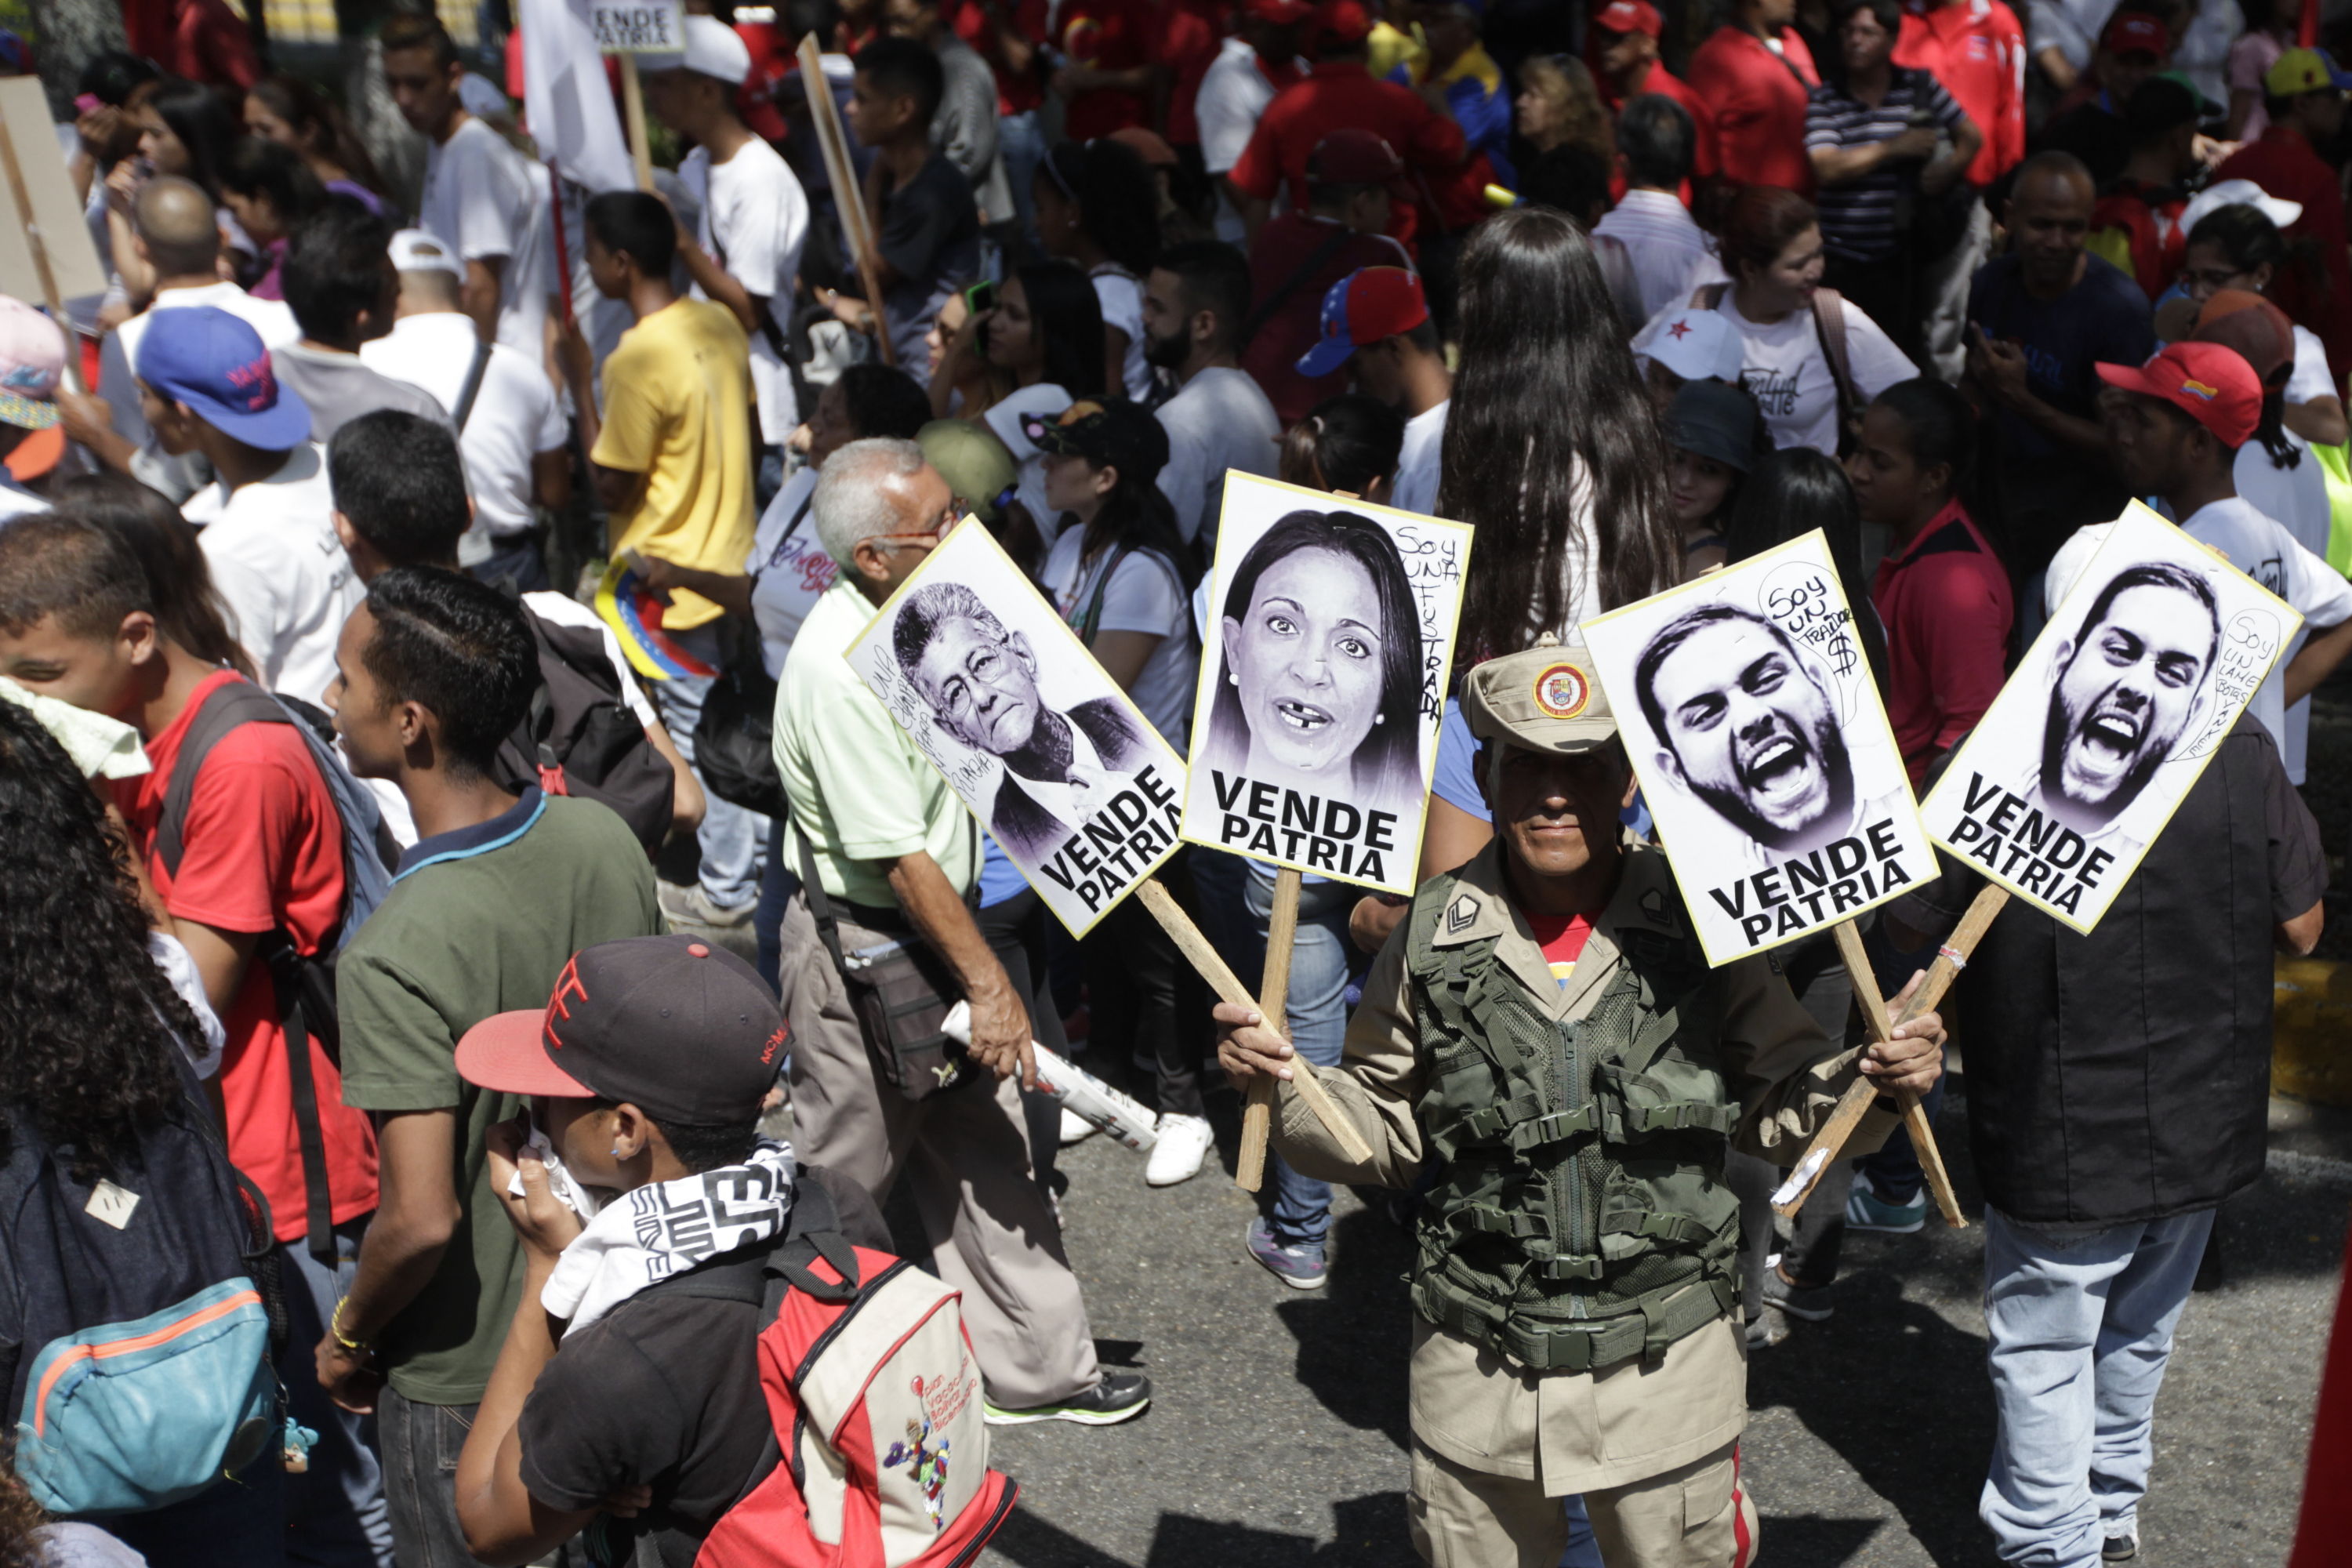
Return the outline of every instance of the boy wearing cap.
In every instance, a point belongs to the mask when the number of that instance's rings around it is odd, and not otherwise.
[[[2300,241],[2317,252],[2325,269],[2325,283],[2302,277],[2303,268],[2284,268],[2272,295],[2291,318],[2317,332],[2326,348],[2330,368],[2339,385],[2352,367],[2352,258],[2347,258],[2346,205],[2337,171],[2316,149],[2333,146],[2345,121],[2345,95],[2352,79],[2324,49],[2287,49],[2264,75],[2263,84],[2270,121],[2261,139],[2227,158],[2214,172],[2214,180],[2248,179],[2272,196],[2303,204],[2301,218],[2284,231],[2291,245]]]
[[[1355,390],[1393,407],[1407,419],[1390,504],[1405,510],[1433,515],[1439,488],[1441,458],[1453,377],[1425,300],[1422,278],[1409,271],[1386,266],[1363,268],[1335,283],[1324,297],[1318,342],[1297,360],[1297,372],[1307,377],[1326,376],[1351,364]]]
[[[247,322],[211,306],[160,312],[140,342],[137,373],[144,417],[163,451],[175,457],[197,451],[210,463],[215,480],[183,505],[183,516],[202,531],[197,538],[235,634],[252,658],[263,685],[317,706],[332,680],[335,639],[360,594],[328,521],[332,509],[322,452],[311,439],[310,414],[298,397],[281,388],[260,336]]]
[[[1703,178],[1717,173],[1717,160],[1711,115],[1703,100],[1685,83],[1666,70],[1658,58],[1663,24],[1661,14],[1648,0],[1613,0],[1591,16],[1587,58],[1605,108],[1619,115],[1633,100],[1643,95],[1661,95],[1679,104],[1693,120],[1696,136],[1692,174]]]
[[[774,997],[740,958],[682,935],[606,942],[580,951],[540,1005],[490,1016],[469,1028],[457,1049],[457,1071],[488,1101],[529,1104],[529,1116],[488,1130],[488,1181],[524,1265],[494,1373],[456,1466],[457,1508],[471,1561],[518,1564],[548,1553],[604,1515],[600,1562],[688,1562],[717,1519],[779,1461],[759,1365],[760,1302],[648,1288],[709,1262],[759,1259],[782,1235],[796,1204],[829,1201],[853,1243],[889,1249],[878,1212],[856,1186],[812,1171],[757,1131],[762,1099],[789,1038]],[[603,1205],[589,1213],[555,1194],[554,1171],[569,1194],[591,1189]]]
[[[2352,651],[2352,584],[2238,493],[2234,472],[2240,453],[2261,425],[2264,395],[2261,380],[2240,350],[2214,341],[2172,343],[2140,366],[2103,363],[2096,368],[2103,382],[2128,395],[2106,404],[2105,425],[2118,468],[2136,494],[2158,496],[2184,533],[2216,551],[2304,616],[2303,628],[2259,689],[2248,710],[2283,751],[2288,735],[2287,709],[2303,701]],[[2098,523],[2081,530],[2048,567],[2046,603],[2053,608],[2113,526]]]
[[[37,479],[51,469],[61,452],[61,433],[46,438],[44,451],[28,445],[37,435],[58,430],[61,417],[56,400],[67,353],[66,336],[53,321],[21,300],[0,295],[0,525],[14,517],[51,510],[49,500],[28,487],[20,475]]]
[[[1340,370],[1312,377],[1301,374],[1297,363],[1318,339],[1322,301],[1335,282],[1367,267],[1412,269],[1411,256],[1390,234],[1394,184],[1403,177],[1404,166],[1388,142],[1370,130],[1345,129],[1333,132],[1314,148],[1308,163],[1306,210],[1279,212],[1260,226],[1248,248],[1252,300],[1241,364],[1265,393],[1285,429],[1307,416],[1318,403],[1347,390]]]
[[[331,708],[354,773],[396,784],[410,808],[420,837],[403,856],[390,892],[342,952],[336,968],[345,1101],[379,1118],[381,1200],[352,1282],[314,1349],[319,1380],[345,1407],[377,1413],[398,1560],[432,1568],[468,1562],[443,1457],[461,1443],[522,1292],[522,1259],[488,1180],[484,1138],[520,1106],[461,1080],[454,1061],[460,1039],[486,1017],[538,1005],[580,947],[662,931],[649,863],[626,826],[601,804],[503,789],[492,777],[497,751],[528,711],[540,678],[536,644],[521,609],[498,590],[443,569],[407,566],[380,574],[343,630]]]
[[[663,66],[645,77],[646,105],[656,119],[694,145],[678,164],[679,178],[694,195],[700,212],[696,233],[679,232],[679,251],[698,298],[718,302],[732,313],[750,340],[751,371],[762,444],[762,498],[782,483],[782,447],[800,421],[775,309],[789,312],[809,223],[809,205],[800,184],[780,154],[736,113],[734,95],[752,68],[749,49],[734,29],[712,16],[688,16],[684,24],[685,49],[681,57],[656,57]]]
[[[459,563],[487,583],[511,583],[520,593],[550,588],[534,507],[560,510],[571,497],[570,423],[541,363],[502,343],[481,340],[460,305],[465,269],[451,248],[419,228],[393,235],[389,252],[401,284],[391,332],[360,345],[362,363],[388,376],[422,388],[440,403],[456,426],[475,520],[459,544]]]
[[[1618,833],[1636,782],[1585,649],[1545,637],[1534,649],[1489,661],[1469,675],[1463,698],[1497,833],[1474,861],[1424,884],[1371,968],[1339,1067],[1321,1084],[1374,1152],[1360,1165],[1344,1157],[1287,1082],[1291,1048],[1248,1008],[1221,1004],[1221,1061],[1236,1079],[1277,1079],[1275,1149],[1299,1171],[1326,1180],[1426,1188],[1411,1289],[1416,1311],[1410,1377],[1415,1441],[1409,1516],[1417,1549],[1438,1568],[1558,1562],[1568,1530],[1560,1498],[1581,1492],[1604,1558],[1614,1568],[1723,1568],[1754,1552],[1755,1513],[1738,1480],[1736,1444],[1746,1419],[1745,1364],[1737,1307],[1738,1201],[1722,1184],[1727,1147],[1791,1160],[1859,1071],[1884,1087],[1922,1093],[1940,1072],[1941,1019],[1927,1014],[1863,1052],[1831,1044],[1762,954],[1711,970],[1696,944],[1664,855]],[[1859,1147],[1874,1147],[1895,1123],[1884,1099],[1861,1124]]]

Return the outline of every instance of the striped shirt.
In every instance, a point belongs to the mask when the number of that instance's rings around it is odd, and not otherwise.
[[[1949,138],[1965,116],[1943,87],[1923,71],[1897,68],[1882,101],[1875,106],[1863,104],[1838,87],[1826,85],[1811,90],[1804,141],[1809,153],[1816,148],[1854,148],[1891,140],[1910,128],[1915,110],[1924,110],[1927,122]],[[1881,166],[1854,180],[1820,186],[1815,195],[1824,243],[1829,252],[1853,260],[1879,260],[1894,256],[1900,247],[1896,210],[1903,195],[1916,190],[1919,163]]]

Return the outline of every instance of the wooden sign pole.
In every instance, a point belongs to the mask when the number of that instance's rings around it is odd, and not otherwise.
[[[797,55],[804,91],[834,193],[836,210],[850,243],[875,324],[874,334],[883,363],[895,366],[897,362],[879,279],[879,261],[864,202],[864,193],[848,153],[846,133],[823,69],[821,50],[815,32],[803,37]]]
[[[1244,1007],[1258,1008],[1260,1000],[1251,994],[1163,884],[1154,878],[1141,882],[1134,894],[1160,923],[1188,960],[1210,984],[1221,1001]],[[1291,1058],[1292,1082],[1350,1162],[1369,1162],[1372,1153],[1360,1133],[1325,1092],[1310,1065],[1302,1058]]]
[[[80,375],[78,337],[67,322],[55,274],[39,222],[36,216],[13,137],[5,116],[0,116],[0,161],[4,161],[11,195],[26,234],[47,311],[67,336],[67,349],[62,370],[64,384],[76,394],[85,391]]]
[[[1880,1093],[1872,1080],[1860,1077],[1843,1096],[1789,1179],[1772,1196],[1775,1213],[1793,1218]],[[1979,893],[1949,938],[1943,943],[1925,980],[1895,1024],[1909,1022],[1936,1007],[2010,896],[2005,889],[1990,884]],[[1955,1227],[1965,1226],[1927,1119],[1915,1101],[1904,1104],[1906,1123],[1943,1216]],[[1838,927],[1838,939],[1876,1039],[1890,1038],[1885,1008],[1849,921]]]
[[[634,53],[622,53],[620,57],[622,83],[626,128],[639,191],[651,193],[654,189],[648,132],[636,57]]]
[[[1258,1009],[1268,1026],[1289,1037],[1290,1031],[1286,1016],[1286,998],[1295,945],[1302,873],[1284,868],[1276,872]],[[1252,1194],[1261,1189],[1270,1133],[1275,1080],[1261,1078],[1253,1082],[1245,1106],[1235,1173],[1236,1185]]]

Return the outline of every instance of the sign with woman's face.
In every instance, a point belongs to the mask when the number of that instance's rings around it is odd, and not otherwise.
[[[2075,931],[2094,929],[2286,648],[2302,619],[2293,608],[2145,506],[2136,502],[2108,532],[1976,729],[1959,747],[1921,809],[1932,838],[1953,855]]]
[[[1903,764],[1823,535],[1819,531],[1583,624],[1583,633],[1702,944],[1715,964],[1790,941],[1881,903],[1937,871]]]
[[[1175,851],[1184,764],[982,524],[967,517],[900,586],[846,653],[853,667],[1073,935],[1082,935]]]
[[[1361,503],[1238,472],[1228,474],[1208,595],[1204,646],[1181,833],[1186,839],[1339,880],[1409,894],[1417,881],[1420,840],[1472,531],[1465,526]]]

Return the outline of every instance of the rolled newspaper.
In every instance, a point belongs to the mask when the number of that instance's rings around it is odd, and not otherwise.
[[[1139,1152],[1150,1150],[1156,1141],[1156,1116],[1144,1106],[1033,1040],[1038,1088],[1052,1095],[1065,1108],[1126,1147]],[[969,1047],[971,1037],[969,1003],[959,1001],[941,1023],[942,1033]]]

